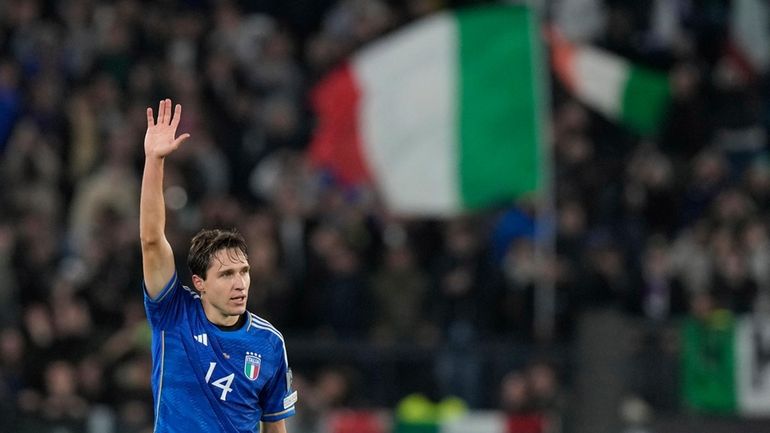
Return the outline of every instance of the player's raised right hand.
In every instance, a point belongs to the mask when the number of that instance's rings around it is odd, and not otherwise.
[[[180,104],[177,104],[172,117],[172,103],[170,99],[160,100],[157,122],[155,122],[152,108],[147,107],[147,120],[148,124],[144,142],[145,154],[146,158],[163,158],[178,148],[181,143],[191,136],[188,132],[176,138],[176,132],[180,121],[182,108]]]

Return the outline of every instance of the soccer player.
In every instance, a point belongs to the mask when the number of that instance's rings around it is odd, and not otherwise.
[[[152,331],[153,388],[155,421],[154,432],[213,433],[259,432],[261,422],[265,433],[286,433],[285,418],[294,414],[297,395],[291,388],[291,376],[282,335],[267,321],[246,310],[250,279],[246,244],[239,232],[223,230],[202,230],[193,238],[188,259],[195,291],[183,285],[178,279],[171,247],[165,235],[165,216],[163,192],[164,159],[189,138],[189,134],[176,135],[182,109],[178,103],[173,113],[171,100],[160,101],[156,123],[151,107],[147,109],[147,130],[144,143],[145,161],[140,200],[140,235],[143,260],[145,308]]]

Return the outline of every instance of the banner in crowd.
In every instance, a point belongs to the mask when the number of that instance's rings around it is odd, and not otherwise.
[[[654,135],[661,125],[670,101],[670,86],[667,74],[642,67],[614,54],[591,46],[573,44],[562,36],[555,28],[548,33],[551,44],[551,58],[552,68],[562,84],[580,101],[590,108],[599,112],[611,120],[616,121],[643,135]]]
[[[682,333],[682,375],[683,395],[685,403],[692,410],[708,413],[733,413],[736,408],[736,397],[734,367],[735,363],[734,348],[735,321],[731,311],[719,310],[704,320],[689,318],[684,323]]]
[[[692,409],[704,413],[727,414],[739,414],[747,416],[770,416],[770,318],[761,316],[745,316],[734,320],[729,312],[723,311],[716,314],[706,322],[700,322],[690,318],[684,325],[682,350],[683,372],[682,379],[685,404]]]
[[[334,71],[317,85],[312,94],[312,103],[319,119],[309,153],[315,163],[330,170],[346,183],[372,182],[379,190],[391,212],[411,215],[446,216],[507,202],[538,190],[542,181],[541,157],[546,106],[543,79],[548,74],[541,55],[542,44],[539,22],[533,11],[523,6],[498,5],[442,12],[423,19],[387,36],[356,53],[347,64]]]

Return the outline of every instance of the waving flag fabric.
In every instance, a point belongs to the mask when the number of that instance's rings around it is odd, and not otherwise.
[[[540,54],[539,26],[533,12],[524,6],[491,6],[436,14],[410,25],[356,53],[347,64],[333,72],[316,87],[313,93],[313,105],[318,116],[318,124],[311,147],[311,157],[316,163],[329,169],[346,183],[372,182],[382,194],[388,207],[395,213],[412,215],[445,216],[506,202],[539,189],[542,180],[541,157],[544,105],[543,77],[547,75]]]
[[[670,99],[670,88],[667,74],[641,67],[611,53],[586,45],[574,45],[555,32],[550,32],[552,59],[552,66],[557,76],[565,87],[574,94],[576,98],[591,108],[601,113],[611,120],[617,121],[644,135],[654,134],[660,127]]]

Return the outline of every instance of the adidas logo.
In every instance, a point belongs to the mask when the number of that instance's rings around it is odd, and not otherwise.
[[[196,341],[204,345],[204,346],[208,346],[208,338],[206,333],[202,333],[204,334],[195,335],[194,338]]]

